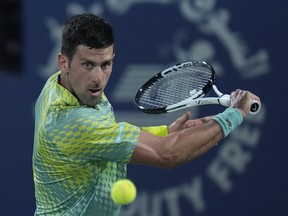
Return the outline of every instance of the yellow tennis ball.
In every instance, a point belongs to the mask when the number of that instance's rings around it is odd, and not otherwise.
[[[127,179],[122,179],[117,181],[116,181],[112,187],[111,193],[112,199],[115,203],[121,205],[125,205],[129,204],[134,201],[135,197],[136,199],[137,190],[133,182]]]

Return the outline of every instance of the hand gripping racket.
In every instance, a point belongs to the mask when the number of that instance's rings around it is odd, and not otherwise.
[[[138,91],[135,97],[135,104],[141,111],[146,113],[155,114],[171,112],[194,106],[214,104],[218,104],[229,107],[230,103],[230,95],[221,93],[217,88],[215,84],[216,82],[216,74],[212,66],[206,62],[202,61],[191,61],[174,65],[157,74],[145,83]],[[260,102],[254,100],[250,110],[251,115],[259,112],[261,107]],[[212,88],[218,97],[204,97]]]

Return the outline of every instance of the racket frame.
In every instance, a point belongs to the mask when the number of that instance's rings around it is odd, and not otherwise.
[[[212,66],[206,62],[202,61],[187,61],[189,62],[185,62],[174,65],[158,73],[151,78],[144,84],[142,86],[138,91],[135,97],[135,104],[142,112],[152,114],[157,114],[170,112],[182,109],[186,107],[191,107],[184,104],[186,103],[188,102],[193,104],[190,106],[199,106],[193,102],[191,102],[195,99],[200,98],[207,94],[213,86],[216,80],[216,74]],[[141,106],[139,102],[141,95],[157,82],[157,81],[162,79],[166,77],[169,73],[178,71],[178,69],[187,67],[191,67],[189,66],[203,66],[210,70],[211,72],[211,76],[209,80],[205,86],[203,88],[201,93],[194,94],[190,97],[182,101],[175,104],[161,107],[153,109],[148,109]]]
[[[223,106],[229,107],[230,103],[230,95],[224,94],[217,89],[216,82],[216,74],[213,67],[208,63],[204,61],[191,61],[187,62],[180,63],[170,67],[155,75],[144,84],[138,91],[135,97],[135,104],[142,112],[152,114],[158,114],[172,112],[180,110],[194,106],[208,105],[213,104],[219,104]],[[191,96],[177,103],[170,105],[157,108],[149,109],[145,108],[139,104],[140,98],[143,93],[152,86],[159,80],[165,78],[168,74],[172,72],[176,73],[179,68],[191,67],[192,66],[201,66],[206,68],[211,71],[211,77],[205,86],[201,90],[190,92]],[[250,114],[256,114],[260,111],[261,103],[255,100],[254,99],[251,107]],[[212,88],[218,97],[204,97],[211,89]]]

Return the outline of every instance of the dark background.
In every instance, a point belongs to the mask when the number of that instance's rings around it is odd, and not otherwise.
[[[66,0],[58,1],[45,1],[26,0],[22,1],[0,1],[0,92],[1,96],[0,115],[0,215],[6,216],[33,215],[35,208],[32,168],[31,163],[33,144],[33,107],[43,85],[48,77],[57,70],[56,62],[59,46],[61,26],[68,17],[74,14],[84,12],[94,12],[107,18],[114,27],[117,43],[116,57],[113,74],[106,92],[113,106],[119,121],[123,120],[139,125],[147,124],[170,123],[184,111],[173,114],[154,116],[140,114],[133,104],[133,94],[146,78],[173,63],[195,59],[207,60],[216,66],[219,76],[218,87],[225,92],[229,92],[237,88],[248,89],[260,96],[263,104],[262,111],[256,116],[251,117],[233,134],[204,156],[190,163],[172,170],[161,170],[157,168],[138,166],[129,166],[128,175],[138,187],[138,196],[133,205],[123,208],[123,215],[186,215],[272,216],[288,216],[287,163],[287,141],[286,88],[288,79],[287,70],[287,16],[286,9],[288,5],[285,1],[242,1],[234,2],[226,0],[180,1],[166,0],[153,2],[123,1],[96,1],[86,0],[78,3]],[[222,162],[220,166],[228,172],[228,177],[232,184],[230,189],[225,190],[215,183],[209,174],[209,168],[218,161]],[[237,65],[233,59],[239,53],[245,54],[245,59],[251,59],[263,51],[266,55],[263,61],[252,60],[244,66]],[[193,109],[194,117],[214,114],[222,110],[220,106],[207,106]],[[207,27],[207,23],[212,22],[214,27],[219,14],[223,14],[221,23],[227,27],[222,30],[214,31]],[[201,190],[202,207],[188,200],[187,196],[195,194]],[[233,148],[242,153],[239,164],[232,164],[228,161],[238,156],[226,150]],[[193,48],[194,52],[184,55],[175,51],[175,44],[186,51]],[[235,47],[235,43],[242,44],[233,56],[231,47]],[[188,12],[185,17],[181,7],[186,1]],[[239,38],[236,42],[231,42],[229,50],[227,47],[231,38]],[[218,169],[214,177],[222,175]],[[129,95],[125,98],[120,92],[125,92]],[[244,168],[239,167],[247,158]],[[202,14],[198,20],[196,14]]]

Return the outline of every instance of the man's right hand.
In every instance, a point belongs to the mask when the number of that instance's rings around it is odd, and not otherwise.
[[[231,97],[230,106],[231,107],[236,108],[240,110],[244,118],[249,114],[251,106],[253,102],[253,100],[256,100],[260,102],[260,98],[252,93],[251,92],[239,89],[238,89],[234,91],[233,91],[230,96]]]

